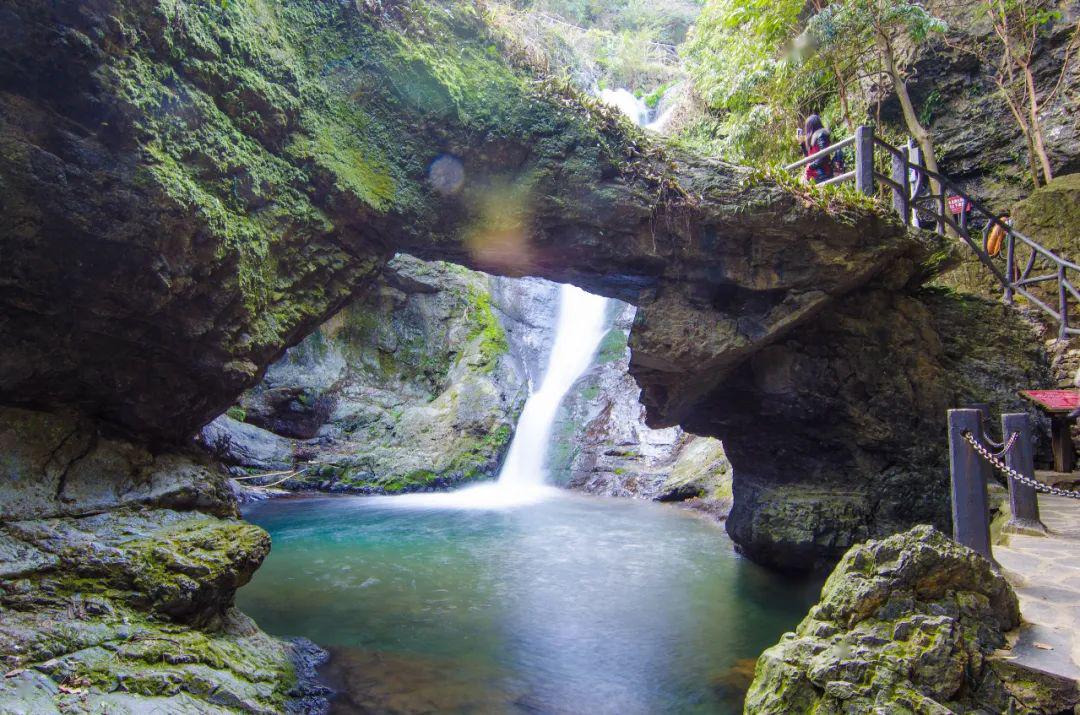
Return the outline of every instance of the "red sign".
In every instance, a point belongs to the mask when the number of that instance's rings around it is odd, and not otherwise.
[[[1048,412],[1069,412],[1080,407],[1080,393],[1076,390],[1031,390],[1027,391],[1021,391],[1021,395],[1034,402],[1041,408]]]
[[[963,196],[953,195],[948,196],[948,207],[950,212],[956,216],[965,212],[967,208],[966,201]]]

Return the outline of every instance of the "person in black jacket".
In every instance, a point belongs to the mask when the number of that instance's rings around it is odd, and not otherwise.
[[[801,134],[801,148],[804,156],[810,156],[823,152],[831,143],[831,135],[823,126],[820,116],[812,113],[806,120],[804,129]],[[806,166],[805,176],[808,181],[815,183],[821,182],[832,178],[834,174],[833,158],[832,154],[824,154],[819,158]]]

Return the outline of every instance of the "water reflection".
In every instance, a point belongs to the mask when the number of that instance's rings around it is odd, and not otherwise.
[[[336,712],[441,713],[535,712],[552,713],[739,713],[746,662],[797,622],[813,599],[815,585],[781,580],[735,555],[722,528],[677,510],[657,505],[565,495],[527,507],[492,511],[388,507],[379,499],[319,497],[271,502],[255,506],[247,516],[271,531],[275,548],[251,585],[240,591],[239,604],[272,634],[305,636],[334,649],[326,677],[344,693],[335,702]]]

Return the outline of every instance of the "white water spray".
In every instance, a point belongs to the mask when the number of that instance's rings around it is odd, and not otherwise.
[[[605,316],[607,299],[590,294],[574,286],[562,285],[560,293],[560,304],[555,336],[547,369],[540,387],[531,395],[523,409],[516,432],[498,479],[498,484],[516,489],[526,489],[543,485],[546,480],[545,460],[558,407],[575,382],[589,367],[599,344],[605,333]]]
[[[529,504],[558,494],[559,490],[545,484],[547,476],[546,459],[553,427],[560,404],[575,382],[590,366],[597,349],[606,331],[607,298],[590,294],[572,285],[562,285],[560,291],[559,310],[555,328],[555,336],[546,370],[539,388],[532,393],[525,404],[505,460],[496,482],[439,494],[418,494],[388,497],[390,503],[409,507],[462,508],[490,509]]]

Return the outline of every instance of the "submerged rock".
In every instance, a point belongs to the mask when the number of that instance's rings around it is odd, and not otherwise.
[[[1014,669],[994,651],[1007,645],[1006,633],[1020,626],[1019,602],[1008,583],[989,561],[927,526],[852,548],[840,562],[823,587],[821,599],[795,631],[760,656],[744,710],[755,715],[789,715],[793,713],[914,712],[918,713],[991,712],[1059,713],[1080,702],[1075,683],[1070,690],[1055,679]]]

